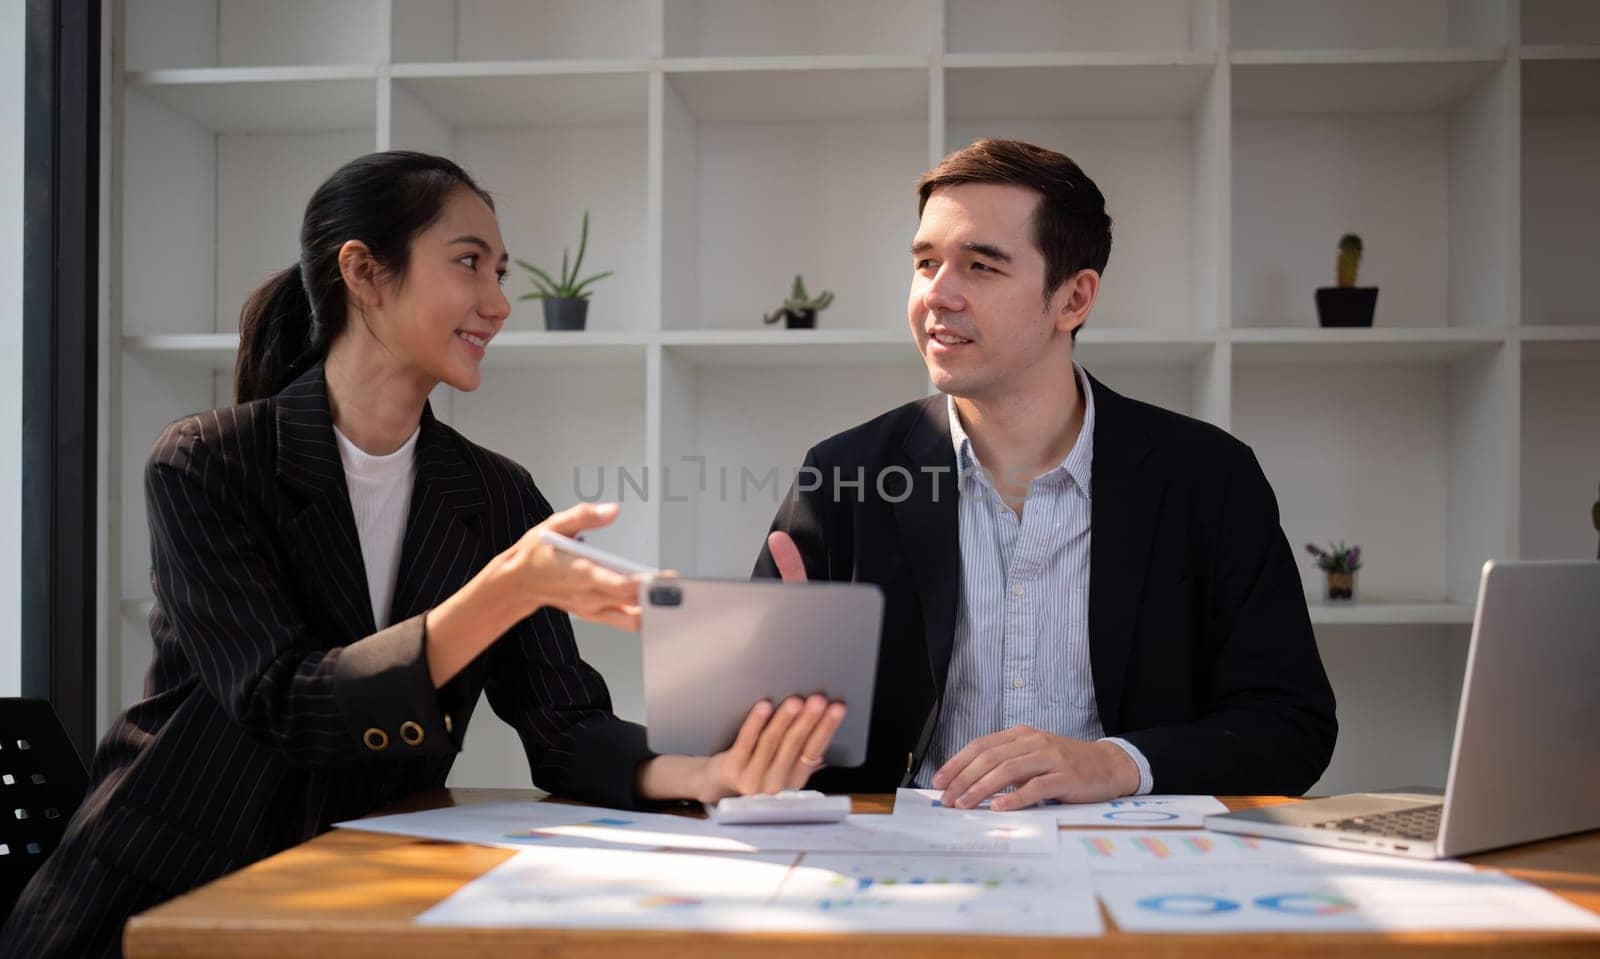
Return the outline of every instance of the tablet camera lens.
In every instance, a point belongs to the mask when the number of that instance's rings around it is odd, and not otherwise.
[[[682,601],[681,588],[674,586],[654,586],[649,589],[648,598],[651,604],[655,606],[674,607],[681,605]]]

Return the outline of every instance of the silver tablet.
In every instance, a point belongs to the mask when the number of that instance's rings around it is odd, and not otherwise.
[[[864,762],[878,656],[884,599],[877,586],[866,584],[655,578],[641,585],[641,629],[646,717],[649,748],[659,753],[707,755],[729,748],[752,705],[764,698],[776,704],[789,696],[820,692],[847,705],[847,714],[823,758],[828,766],[856,766]]]

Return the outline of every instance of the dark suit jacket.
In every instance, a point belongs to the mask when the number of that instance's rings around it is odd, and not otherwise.
[[[424,411],[416,450],[416,473],[389,628],[377,630],[320,365],[272,398],[182,419],[162,432],[145,472],[156,603],[150,619],[155,651],[144,698],[115,720],[93,759],[91,790],[59,849],[23,896],[6,934],[47,951],[53,924],[110,918],[118,929],[127,912],[198,885],[419,790],[443,785],[481,692],[523,740],[534,782],[548,790],[608,804],[631,804],[633,768],[645,754],[642,728],[616,721],[602,677],[579,659],[567,615],[546,607],[518,624],[444,688],[435,691],[426,665],[424,615],[552,511],[522,466],[471,443]]]
[[[1092,675],[1104,733],[1124,737],[1147,756],[1157,793],[1300,794],[1316,782],[1329,761],[1336,736],[1334,699],[1317,651],[1294,558],[1281,530],[1274,495],[1249,447],[1214,427],[1119,395],[1096,380],[1089,622]],[[875,583],[885,592],[886,604],[866,763],[857,769],[822,770],[811,782],[813,789],[890,791],[915,769],[933,731],[952,655],[962,566],[958,538],[958,488],[944,395],[936,395],[890,412],[817,445],[806,455],[804,481],[791,489],[771,528],[793,535],[811,579]],[[755,574],[777,576],[770,554],[763,548]]]

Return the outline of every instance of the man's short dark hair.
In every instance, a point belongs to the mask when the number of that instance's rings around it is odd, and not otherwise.
[[[1106,213],[1104,196],[1096,184],[1066,155],[1022,141],[1005,139],[982,139],[950,154],[920,178],[919,185],[919,218],[934,190],[963,183],[1016,184],[1041,194],[1033,216],[1034,242],[1046,261],[1043,295],[1046,302],[1062,284],[1082,269],[1092,269],[1103,275],[1111,249],[1111,219]]]

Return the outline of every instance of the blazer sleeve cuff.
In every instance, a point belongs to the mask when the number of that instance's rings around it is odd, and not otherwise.
[[[575,798],[613,808],[638,809],[647,804],[637,792],[635,787],[639,765],[656,755],[647,745],[646,728],[639,724],[611,718],[580,727],[573,733],[572,756],[568,765],[567,791]]]
[[[349,732],[361,753],[372,758],[458,752],[460,747],[457,718],[441,707],[439,695],[432,682],[426,656],[426,614],[420,614],[339,649],[333,668],[334,696]]]

